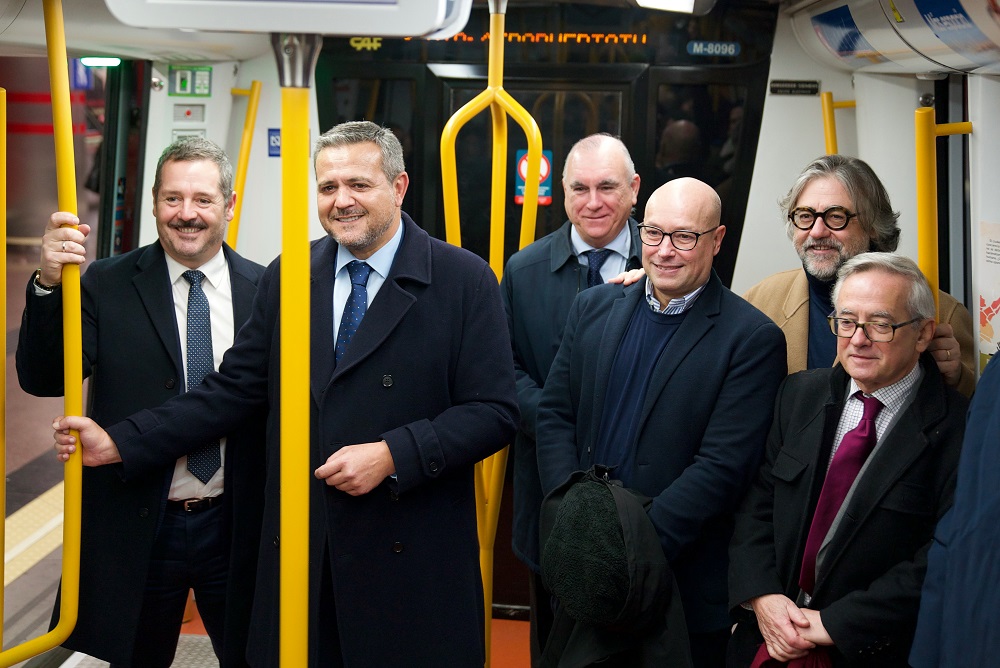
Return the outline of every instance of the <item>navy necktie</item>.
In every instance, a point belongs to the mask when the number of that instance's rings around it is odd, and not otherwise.
[[[601,269],[604,263],[606,262],[612,251],[607,249],[595,250],[587,251],[588,259],[588,288],[603,284],[603,279],[601,275]]]
[[[201,284],[206,275],[196,270],[187,270],[182,275],[190,283],[187,316],[187,391],[199,385],[207,374],[214,370],[214,363],[209,304]],[[188,454],[187,469],[203,483],[207,483],[221,466],[221,455],[218,441],[213,441]]]
[[[860,391],[855,394],[864,404],[863,415],[858,425],[845,434],[829,466],[813,518],[807,539],[800,575],[799,586],[806,592],[812,595],[815,584],[815,573],[816,559],[823,542],[855,479],[877,443],[875,420],[883,405],[876,397],[865,397]]]
[[[351,282],[351,291],[345,306],[338,332],[335,348],[335,361],[339,362],[365,314],[367,307],[367,290],[366,285],[372,268],[366,263],[354,259],[347,266]]]

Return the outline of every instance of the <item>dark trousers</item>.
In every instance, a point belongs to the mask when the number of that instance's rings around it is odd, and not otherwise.
[[[223,508],[219,506],[199,513],[187,513],[179,509],[166,509],[153,549],[131,664],[114,664],[112,668],[169,668],[174,659],[189,589],[193,589],[197,606],[217,657],[222,657],[225,597],[228,562],[228,542],[223,535]]]

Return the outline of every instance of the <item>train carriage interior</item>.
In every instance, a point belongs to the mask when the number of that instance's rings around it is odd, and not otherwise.
[[[972,132],[939,132],[930,161],[935,198],[930,200],[940,287],[970,308],[983,364],[1000,345],[990,322],[1000,298],[1000,271],[993,250],[1000,241],[1000,190],[995,186],[1000,150],[1000,9],[995,0],[697,0],[693,13],[646,8],[644,0],[471,0],[467,21],[446,37],[380,35],[377,25],[347,33],[335,22],[317,27],[324,40],[310,84],[309,138],[344,120],[367,119],[393,129],[401,141],[411,182],[402,208],[433,236],[446,238],[440,142],[447,120],[488,85],[491,9],[505,6],[502,87],[529,112],[541,132],[544,157],[535,239],[557,229],[566,219],[560,173],[571,145],[594,131],[619,136],[629,148],[641,180],[636,216],[640,221],[647,197],[660,184],[685,175],[703,180],[719,192],[727,234],[714,265],[723,282],[738,294],[776,271],[799,267],[777,203],[805,164],[827,152],[861,156],[882,177],[900,214],[901,254],[919,256],[918,210],[927,201],[918,185],[919,152],[914,111],[930,108],[939,127],[968,121]],[[161,148],[182,135],[205,136],[248,163],[236,250],[264,266],[282,251],[281,82],[270,34],[216,24],[213,28],[138,27],[124,23],[111,8],[122,0],[63,0],[78,213],[95,231],[88,239],[88,260],[113,256],[156,240],[150,183]],[[0,0],[0,88],[6,89],[6,351],[6,512],[4,650],[47,631],[61,568],[63,466],[52,454],[51,419],[63,411],[61,398],[34,398],[21,391],[13,365],[27,282],[37,267],[42,229],[59,204],[45,23],[42,0]],[[527,666],[528,571],[511,552],[511,471],[501,501],[494,562],[492,666],[502,668]],[[455,143],[462,246],[489,259],[492,132],[489,117],[481,113],[461,129]],[[524,188],[516,166],[528,144],[517,124],[508,123],[504,258],[518,250]],[[193,610],[175,666],[218,666]],[[16,665],[108,665],[57,649]],[[323,235],[312,196],[308,199],[310,239]],[[113,57],[118,63],[88,66],[87,57]],[[248,95],[255,81],[260,85],[259,102]],[[246,145],[245,121],[254,112]]]

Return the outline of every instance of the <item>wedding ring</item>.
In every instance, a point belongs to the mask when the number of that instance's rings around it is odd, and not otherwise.
[[[63,253],[64,252],[66,251],[66,243],[64,240],[61,245],[61,249]]]
[[[947,361],[950,361],[951,357],[951,353],[949,348],[947,351],[946,349],[947,357]]]

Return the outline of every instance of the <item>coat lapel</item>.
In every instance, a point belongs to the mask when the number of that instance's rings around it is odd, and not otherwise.
[[[311,369],[310,382],[314,398],[318,402],[322,393],[330,382],[334,369],[333,310],[332,302],[337,244],[328,237],[318,240],[313,246],[311,259],[310,330]]]
[[[247,261],[232,250],[229,246],[224,244],[223,248],[229,269],[231,286],[234,320],[234,336],[250,316],[253,300],[256,293],[256,285],[253,277],[244,270]]]
[[[181,363],[179,338],[173,305],[173,300],[164,253],[159,243],[153,243],[139,257],[136,264],[137,271],[132,281],[149,318],[175,366],[179,378],[183,380],[183,367]]]
[[[857,484],[836,533],[825,550],[823,572],[827,573],[835,569],[839,557],[885,496],[928,445],[924,433],[930,426],[943,418],[943,408],[946,404],[942,379],[935,373],[925,372],[925,376],[916,391],[917,396],[897,419],[881,446],[875,453]],[[815,586],[818,592],[822,584],[822,573]]]
[[[782,307],[782,311],[786,320],[781,326],[789,343],[787,348],[789,373],[807,368],[809,309],[809,302],[808,281],[804,270],[799,270],[795,274]]]
[[[362,362],[381,346],[403,319],[408,310],[416,303],[416,297],[407,289],[406,284],[412,282],[431,284],[431,247],[428,235],[403,212],[403,238],[392,264],[389,275],[370,305],[343,357],[332,371],[331,381]],[[332,326],[327,327],[330,344],[326,351],[332,363],[333,355]],[[330,297],[330,315],[325,319],[329,323],[332,318],[332,294],[333,280],[328,281]]]

